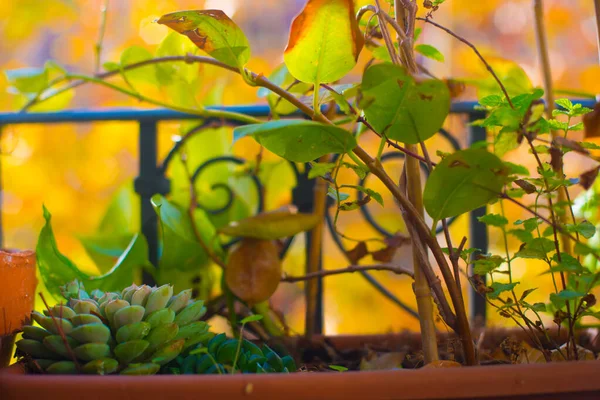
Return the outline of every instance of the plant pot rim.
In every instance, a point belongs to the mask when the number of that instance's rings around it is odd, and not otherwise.
[[[31,250],[26,250],[7,248],[0,248],[0,256],[9,256],[13,257],[26,258],[30,257],[35,254],[35,251]]]
[[[553,395],[562,398],[589,398],[600,395],[600,361],[581,361],[543,364],[517,365],[503,365],[476,367],[357,372],[333,372],[278,374],[197,375],[111,376],[25,375],[18,365],[0,371],[0,393],[3,400],[32,398],[43,393],[46,399],[64,399],[81,395],[81,389],[85,390],[86,399],[131,399],[133,394],[137,397],[192,399],[203,393],[203,398],[234,399],[261,399],[284,398],[289,400],[324,399],[334,400],[365,399],[456,399],[479,398],[511,399],[520,398],[549,398]]]

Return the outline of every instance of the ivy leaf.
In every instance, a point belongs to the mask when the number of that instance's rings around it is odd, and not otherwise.
[[[497,197],[506,181],[507,177],[506,167],[499,158],[483,149],[468,149],[456,152],[442,160],[433,171],[426,182],[423,199],[425,207],[430,216],[436,221],[471,211],[484,205]]]
[[[45,223],[39,235],[36,250],[38,268],[44,284],[51,294],[57,298],[61,298],[60,286],[75,279],[83,283],[87,290],[99,289],[105,291],[117,291],[133,282],[137,268],[146,267],[151,266],[147,258],[148,248],[145,238],[141,235],[134,236],[125,250],[118,259],[115,265],[105,274],[97,276],[89,275],[83,272],[69,259],[59,251],[52,229],[50,211],[43,207]]]
[[[424,56],[440,62],[444,62],[444,57],[442,53],[436,48],[430,45],[426,44],[419,44],[415,46],[415,51],[423,55]]]
[[[481,217],[478,217],[478,220],[483,223],[489,226],[502,227],[508,224],[508,220],[503,216],[498,214],[488,214]]]
[[[352,150],[357,144],[355,137],[345,130],[336,126],[322,124],[314,121],[286,119],[287,120],[275,120],[264,123],[247,125],[235,128],[234,133],[234,142],[245,136],[252,136],[259,143],[272,152],[290,161],[299,162],[310,162],[324,155],[334,153],[346,153]]]
[[[315,163],[317,162],[309,164],[311,165],[310,169],[308,173],[308,178],[311,179],[324,176],[328,173],[329,173],[335,168],[336,164],[334,163]]]
[[[415,144],[430,138],[439,131],[449,112],[450,106],[450,94],[448,88],[443,81],[433,79],[416,82],[404,68],[388,63],[374,65],[368,68],[363,77],[361,88],[362,96],[360,103],[367,119],[377,132],[385,134],[391,139],[411,144]]]
[[[195,11],[184,11],[167,14],[161,17],[157,22],[167,26],[177,32],[186,36],[197,46],[216,59],[230,66],[241,70],[250,59],[250,49],[248,40],[239,27],[223,12],[219,10],[199,10]]]
[[[298,213],[285,210],[275,211],[262,213],[255,216],[232,222],[230,224],[219,229],[219,233],[234,237],[239,237],[266,240],[271,240],[280,239],[293,236],[301,232],[310,230],[316,226],[321,221],[316,214]]]
[[[198,241],[189,214],[180,206],[167,200],[161,195],[155,195],[150,199],[160,222],[162,233],[163,249],[159,264],[161,270],[174,269],[182,271],[199,270],[208,265],[210,259]],[[195,209],[196,226],[203,241],[214,253],[220,254],[222,251],[217,240],[216,231],[203,210]]]
[[[293,21],[287,46],[284,55],[284,60],[291,74],[300,81],[314,84],[316,88],[322,83],[330,83],[338,80],[347,74],[355,65],[364,42],[363,36],[355,17],[353,0],[308,0],[303,10]]]
[[[486,295],[492,299],[496,299],[504,292],[513,290],[519,283],[520,282],[509,283],[505,283],[495,282],[490,285],[490,289],[494,290]]]

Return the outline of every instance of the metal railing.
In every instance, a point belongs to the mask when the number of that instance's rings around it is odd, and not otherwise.
[[[198,120],[198,116],[165,109],[127,109],[71,110],[55,112],[31,113],[0,113],[0,134],[2,126],[18,124],[79,123],[87,123],[105,121],[138,121],[139,172],[134,184],[135,190],[140,195],[141,213],[141,230],[148,242],[150,261],[157,267],[159,256],[159,236],[157,216],[149,200],[155,194],[167,195],[170,191],[170,182],[166,175],[168,165],[183,143],[177,142],[162,162],[158,160],[157,138],[159,121]],[[297,185],[292,191],[292,202],[300,212],[312,212],[315,179],[308,179],[306,167],[302,173],[295,164],[290,163],[297,180]],[[478,221],[477,217],[484,215],[486,211],[485,207],[471,212],[469,219],[470,237],[470,247],[476,248],[485,254],[488,250],[488,235],[486,226]],[[418,314],[409,307],[369,273],[363,270],[362,276],[384,296],[414,316]],[[470,315],[472,319],[477,318],[478,323],[485,323],[486,311],[486,301],[473,290],[469,290]],[[453,104],[451,110],[451,114],[467,114],[469,122],[485,117],[483,112],[477,109],[477,102],[458,102]],[[267,105],[250,105],[248,106],[218,107],[208,108],[236,112],[258,117],[267,117],[271,114]],[[198,166],[192,176],[193,181],[198,179],[204,169],[215,163],[226,163],[243,164],[246,160],[227,155],[211,159]],[[319,280],[316,318],[315,325],[317,333],[323,331],[323,281]],[[487,139],[485,129],[467,124],[467,145]],[[367,223],[381,234],[389,236],[393,234],[379,225],[371,215],[367,207],[362,206],[361,214]],[[237,125],[238,121],[210,120],[204,120],[193,130],[197,131],[220,124]],[[326,214],[327,225],[334,241],[341,250],[345,250],[343,242],[333,227],[331,213]],[[235,194],[231,188],[221,185],[221,189],[226,189],[229,199],[224,207],[206,211],[215,214],[226,211],[233,201]],[[453,148],[458,149],[459,145],[457,139],[445,130],[440,132]],[[261,183],[257,176],[253,175],[252,180],[259,190],[258,209],[262,211]],[[405,154],[398,152],[384,153],[382,160],[402,159]],[[305,253],[310,254],[311,232],[306,232],[305,237]],[[3,239],[2,220],[2,199],[0,196],[0,247]],[[293,237],[285,243],[283,256],[292,243]],[[578,101],[585,106],[592,107],[593,101]],[[0,171],[0,189],[2,189],[2,176]],[[146,281],[150,280],[151,276],[143,276]]]

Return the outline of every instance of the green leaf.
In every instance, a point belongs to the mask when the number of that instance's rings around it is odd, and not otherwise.
[[[371,189],[356,185],[342,185],[341,188],[353,188],[359,191],[372,198],[376,201],[382,206],[384,206],[383,199],[380,193],[377,192]]]
[[[582,147],[588,149],[596,150],[600,150],[600,145],[597,144],[592,142],[576,142]]]
[[[369,171],[368,167],[364,166],[361,166],[354,164],[346,162],[342,162],[341,164],[342,166],[350,169],[353,170],[360,179],[364,179],[367,175]]]
[[[308,173],[308,178],[311,179],[321,176],[324,176],[335,168],[336,164],[337,163],[315,163],[317,162],[309,164],[311,165],[310,169]]]
[[[504,292],[513,290],[515,286],[519,284],[519,282],[509,283],[507,283],[493,282],[490,287],[494,290],[486,295],[492,299],[496,299]]]
[[[22,69],[8,70],[5,71],[5,75],[9,84],[21,93],[30,93],[35,94],[47,88],[48,84],[48,74],[46,68],[20,68]]]
[[[263,319],[263,315],[259,314],[254,314],[244,318],[239,322],[242,324],[247,324],[247,323],[259,321]]]
[[[251,136],[268,150],[290,161],[299,162],[310,162],[324,155],[334,153],[347,153],[357,146],[356,138],[347,131],[336,126],[326,125],[314,121],[286,119],[271,121],[265,123],[248,125],[235,128],[234,133],[234,142],[245,136]]]
[[[453,216],[468,212],[485,205],[497,197],[506,181],[507,173],[506,168],[499,158],[483,149],[467,149],[456,152],[442,160],[433,171],[426,182],[423,199],[425,207],[429,215],[436,221]]]
[[[530,289],[526,289],[522,294],[520,298],[520,301],[522,301],[530,294],[536,290],[538,289],[536,288],[532,288]]]
[[[594,236],[596,232],[596,228],[593,224],[588,221],[583,221],[573,227],[573,231],[577,232],[587,239],[589,239]],[[573,226],[569,225],[568,227],[572,227]]]
[[[426,44],[419,44],[415,46],[415,51],[423,55],[424,56],[440,62],[444,62],[444,57],[442,53],[436,48],[430,45]]]
[[[565,122],[559,121],[555,119],[552,119],[548,120],[548,124],[552,130],[567,130],[568,128],[568,124]]]
[[[226,14],[219,10],[200,10],[196,11],[184,11],[167,14],[161,17],[157,22],[165,25],[177,32],[186,36],[197,46],[216,59],[230,66],[241,70],[250,59],[250,49],[248,40],[241,30]]]
[[[570,100],[566,98],[561,98],[563,99],[556,99],[555,102],[558,105],[562,107],[568,111],[571,111],[573,108],[573,104]]]
[[[43,207],[45,224],[40,233],[36,247],[37,263],[40,275],[46,287],[57,299],[61,297],[60,287],[67,282],[77,279],[83,283],[87,290],[99,289],[103,291],[117,291],[133,282],[136,270],[141,267],[146,267],[150,265],[147,259],[148,249],[145,238],[141,235],[135,235],[114,266],[105,274],[97,276],[92,276],[83,272],[70,260],[59,251],[52,229],[50,211]]]
[[[529,171],[527,167],[523,165],[512,163],[513,162],[504,161],[504,163],[509,169],[511,175],[517,175],[528,176],[530,175]]]
[[[160,63],[156,64],[157,78],[162,85],[174,85],[178,83],[185,84],[189,88],[193,82],[198,81],[198,65],[185,63]],[[188,54],[194,55],[198,52],[198,48],[184,36],[181,35],[176,32],[170,32],[163,40],[156,51],[156,57],[181,56]]]
[[[360,105],[363,109],[367,119],[379,134],[385,134],[391,139],[411,144],[415,144],[425,140],[437,133],[442,126],[450,110],[450,94],[448,88],[442,81],[433,79],[416,82],[404,68],[388,63],[374,65],[368,68],[364,75],[361,87],[362,95]]]
[[[548,253],[555,250],[555,246],[553,241],[546,238],[535,238],[530,241],[518,251],[515,255],[516,258],[527,258],[545,260]]]
[[[348,371],[348,368],[343,366],[335,365],[329,365],[328,367],[333,370],[340,372],[343,372]]]
[[[499,95],[491,95],[481,98],[478,102],[483,106],[492,107],[496,107],[502,105],[505,101],[503,97]]]
[[[498,214],[488,214],[481,217],[478,217],[478,220],[483,223],[489,226],[501,227],[506,225],[508,224],[508,220],[503,216]]]
[[[582,297],[586,295],[585,293],[571,290],[567,290],[563,290],[558,293],[559,294],[553,293],[550,294],[550,299],[554,306],[558,308],[562,308],[566,303],[566,302],[570,300],[574,300]]]
[[[534,239],[532,233],[526,230],[516,229],[508,231],[509,234],[511,234],[520,240],[521,242],[526,243],[527,243]]]
[[[159,218],[162,232],[163,249],[159,264],[161,271],[164,270],[197,271],[208,265],[210,259],[196,237],[189,214],[181,207],[157,194],[151,198],[151,202]],[[216,254],[222,253],[217,237],[216,230],[202,209],[195,209],[194,214],[196,228],[202,240]]]
[[[317,87],[322,83],[328,83],[336,81],[345,76],[355,65],[364,42],[362,33],[359,28],[355,16],[353,0],[309,0],[302,11],[294,20],[292,24],[288,43],[284,55],[284,60],[291,74],[300,81],[313,84]]]
[[[255,216],[238,221],[231,222],[230,224],[219,229],[219,233],[235,237],[242,237],[266,240],[271,240],[280,239],[293,236],[301,232],[307,231],[313,228],[320,222],[320,218],[316,214],[296,213],[288,211],[273,211],[259,214]]]
[[[338,195],[339,197],[339,201],[343,201],[348,199],[351,196],[348,194],[337,191],[334,187],[330,186],[328,188],[328,196],[335,200],[336,201],[338,201]]]
[[[561,259],[559,262],[557,255],[555,254],[552,259],[556,264],[556,265],[550,268],[548,272],[560,272],[579,273],[583,273],[584,269],[580,262],[577,259],[570,255],[565,253],[561,253]]]
[[[494,272],[497,269],[507,260],[497,255],[489,255],[487,256],[483,256],[479,258],[473,262],[473,272],[476,274],[483,275]]]
[[[275,84],[286,89],[291,93],[302,95],[312,88],[312,85],[297,81],[289,72],[285,64],[280,64],[269,76],[269,80]],[[297,110],[296,106],[267,89],[261,87],[258,91],[259,97],[266,97],[270,107],[274,114],[279,115],[289,115]],[[296,82],[297,84],[291,85]]]
[[[157,70],[155,64],[146,66],[123,72],[124,77],[129,81],[140,81],[156,85],[158,84],[157,77]],[[120,63],[120,67],[124,67],[154,58],[151,52],[146,49],[138,46],[133,46],[128,48],[121,54]]]

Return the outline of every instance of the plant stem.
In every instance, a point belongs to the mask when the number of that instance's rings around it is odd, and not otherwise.
[[[552,113],[555,107],[551,69],[548,50],[547,37],[545,29],[544,19],[543,4],[541,0],[534,0],[534,7],[536,34],[539,54],[542,68],[544,84],[547,118],[552,118]],[[568,199],[567,187],[564,186],[558,189],[558,203],[565,204],[563,213],[559,215],[560,224],[567,225],[567,209],[571,206],[567,203]],[[572,244],[568,236],[561,235],[563,249],[567,254],[572,254]],[[558,174],[564,175],[562,167]],[[551,130],[551,138],[554,138],[554,132]]]
[[[596,21],[597,35],[597,44],[599,55],[599,59],[600,57],[600,0],[594,0],[595,12]]]
[[[286,276],[282,277],[281,282],[286,282],[290,283],[297,282],[306,281],[327,276],[364,271],[388,271],[413,277],[413,273],[408,269],[390,264],[375,264],[373,265],[353,265],[343,268],[331,270],[323,270],[310,273],[303,276]]]
[[[321,222],[314,227],[311,232],[310,243],[310,251],[308,255],[307,274],[318,272],[321,268],[322,245],[323,231],[323,224],[326,208],[326,204],[328,184],[324,179],[317,179],[315,183],[313,198],[313,214],[318,215]],[[318,296],[319,280],[309,280],[305,285],[306,297],[305,334],[308,339],[311,339],[316,330],[316,316]],[[325,163],[330,161],[330,157],[326,155],[319,159],[319,162]],[[322,114],[316,114],[316,110],[314,116],[319,116]]]
[[[416,241],[422,242],[422,235],[416,235],[413,239],[414,291],[416,298],[420,324],[423,353],[426,364],[439,360],[432,293],[426,276],[424,272],[424,262],[419,255]],[[412,40],[408,39],[409,34],[403,32],[404,21],[400,18],[401,14],[399,11],[402,7],[408,15],[407,25],[414,26],[414,19],[416,12],[416,5],[410,1],[406,2],[395,0],[395,8],[396,24],[392,24],[397,33],[397,39],[404,64],[411,75],[417,72],[412,45]],[[424,209],[422,195],[421,172],[419,161],[411,157],[405,157],[406,182],[407,194],[410,201],[414,206],[420,218],[424,218]],[[405,143],[404,145],[409,152],[418,153],[418,147],[414,144]],[[385,21],[380,19],[380,25],[385,25]],[[425,251],[424,257],[428,256]]]
[[[101,55],[106,26],[108,6],[109,0],[105,0],[103,5],[101,9],[101,19],[99,32],[97,41],[94,48],[95,52],[95,72],[96,74],[100,72],[101,59]]]

